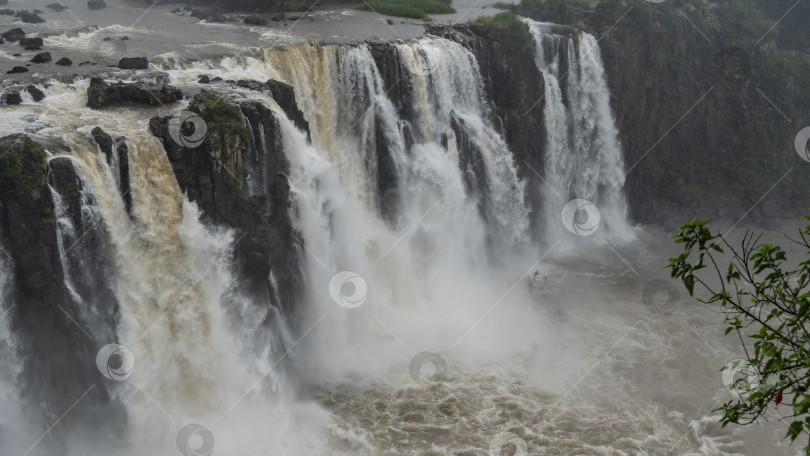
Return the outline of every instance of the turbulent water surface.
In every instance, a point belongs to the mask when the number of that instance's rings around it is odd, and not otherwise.
[[[715,408],[732,397],[717,370],[740,354],[733,341],[722,338],[722,316],[680,294],[641,299],[652,280],[667,278],[663,266],[674,251],[667,235],[653,228],[628,226],[622,188],[625,170],[597,41],[583,32],[577,46],[542,23],[529,22],[537,47],[536,63],[545,76],[544,125],[546,132],[542,213],[531,213],[513,156],[491,111],[476,57],[459,43],[436,37],[421,37],[396,44],[396,63],[403,73],[403,99],[388,93],[367,44],[297,44],[285,47],[266,46],[257,32],[223,25],[216,44],[170,32],[188,47],[198,45],[205,57],[167,52],[151,62],[176,86],[195,91],[197,74],[206,73],[229,79],[279,80],[290,84],[311,128],[311,142],[267,94],[223,85],[219,89],[235,100],[255,100],[271,109],[289,165],[294,222],[302,237],[306,292],[294,313],[272,328],[258,326],[271,310],[251,304],[236,286],[231,257],[239,239],[234,231],[202,222],[200,209],[180,190],[162,144],[147,130],[150,117],[180,111],[180,107],[87,109],[87,79],[41,84],[47,98],[0,109],[3,134],[31,131],[37,139],[58,138],[69,148],[48,148],[49,160],[68,160],[81,181],[81,216],[68,213],[56,183],[50,183],[65,285],[81,312],[78,324],[94,341],[117,341],[133,354],[132,375],[110,388],[126,414],[124,432],[110,436],[79,430],[61,443],[37,440],[65,411],[52,411],[43,423],[20,398],[17,376],[24,361],[15,357],[15,337],[5,318],[11,261],[0,250],[0,360],[0,406],[17,418],[0,417],[0,438],[14,454],[177,454],[178,429],[195,422],[211,432],[194,434],[193,449],[213,444],[213,454],[407,454],[670,455],[791,454],[776,416],[750,428],[721,428]],[[127,214],[118,172],[88,138],[95,125],[125,141],[129,151],[132,215]],[[79,55],[110,27],[46,35],[46,42]],[[389,195],[380,194],[379,143],[386,143],[400,187],[393,212],[386,210]],[[526,277],[536,272],[547,277],[550,296],[540,300],[529,293]],[[270,192],[261,169],[246,165],[250,194]],[[567,203],[578,198],[599,207],[598,214],[576,207],[569,221],[564,220]],[[530,233],[532,216],[542,218],[543,234]],[[244,39],[250,44],[238,53],[224,51]],[[104,313],[108,302],[118,302],[118,315]],[[106,257],[93,256],[104,245]]]

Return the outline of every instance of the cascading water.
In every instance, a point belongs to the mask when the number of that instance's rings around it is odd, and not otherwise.
[[[538,454],[658,454],[691,449],[690,441],[727,437],[704,422],[689,421],[677,406],[690,400],[677,386],[664,394],[639,380],[653,366],[674,379],[681,373],[669,342],[677,325],[638,321],[631,327],[621,317],[645,311],[626,290],[603,292],[613,278],[583,274],[559,283],[560,300],[569,308],[570,322],[554,321],[526,290],[525,278],[544,261],[528,233],[530,216],[511,151],[491,121],[478,63],[470,51],[451,40],[431,37],[389,46],[391,62],[400,69],[401,81],[385,81],[371,45],[307,45],[255,51],[254,56],[168,67],[172,82],[192,92],[200,71],[219,71],[224,79],[277,79],[290,84],[311,128],[312,142],[268,94],[224,84],[212,88],[242,109],[249,140],[245,152],[246,193],[253,198],[273,191],[272,160],[288,161],[292,219],[303,247],[305,292],[301,302],[285,303],[279,291],[285,270],[268,274],[266,302],[254,303],[241,294],[231,265],[238,231],[202,223],[200,209],[181,192],[164,147],[146,130],[151,113],[129,110],[97,111],[84,107],[87,81],[49,86],[38,122],[48,126],[41,134],[59,137],[72,149],[50,158],[50,166],[67,161],[78,180],[79,197],[52,181],[63,270],[86,329],[100,345],[119,342],[132,352],[136,367],[126,381],[106,383],[128,413],[127,441],[100,451],[77,442],[74,454],[177,454],[174,439],[183,423],[201,422],[216,436],[215,454],[485,454],[500,433],[515,432]],[[571,197],[589,199],[599,206],[608,241],[625,237],[622,163],[596,41],[582,33],[578,44],[541,24],[529,22],[538,44],[538,67],[545,73],[546,195],[547,241],[560,236],[560,209]],[[122,194],[122,168],[89,142],[91,125],[127,138],[132,210]],[[442,382],[431,383],[410,365],[426,350],[445,363]],[[81,291],[101,287],[118,306],[115,328],[94,317],[98,296]],[[266,107],[273,117],[254,117],[245,101]],[[109,278],[96,283],[84,270],[105,269]],[[343,270],[352,277],[333,286]],[[108,261],[91,263],[102,251]],[[292,359],[290,373],[279,363]],[[88,228],[91,241],[78,239]],[[0,266],[0,292],[6,269]]]
[[[564,206],[572,199],[587,200],[597,206],[604,229],[598,231],[608,239],[625,242],[633,238],[632,231],[626,223],[627,209],[622,189],[624,182],[624,163],[614,119],[609,104],[609,93],[597,40],[590,34],[574,29],[572,37],[554,33],[554,24],[537,22],[529,19],[524,19],[533,35],[537,51],[536,64],[543,74],[545,83],[545,97],[543,110],[547,135],[545,166],[544,212],[549,239],[556,239],[564,227],[558,222]]]

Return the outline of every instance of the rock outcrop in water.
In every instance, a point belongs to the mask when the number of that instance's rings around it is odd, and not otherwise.
[[[133,103],[151,105],[162,105],[176,102],[184,98],[181,90],[166,84],[154,84],[141,82],[131,83],[118,82],[108,83],[97,77],[93,77],[87,90],[88,100],[87,106],[96,109],[127,103]]]
[[[272,112],[261,103],[244,101],[238,104],[227,100],[211,92],[204,91],[193,99],[189,106],[190,111],[199,114],[206,124],[207,133],[205,140],[198,147],[188,147],[177,142],[172,136],[170,118],[153,118],[150,123],[151,132],[162,140],[181,190],[204,211],[206,218],[218,224],[235,227],[239,241],[235,248],[236,270],[248,295],[278,307],[289,313],[302,292],[301,259],[302,247],[291,220],[292,203],[290,198],[289,167],[280,144],[281,138]],[[256,182],[257,188],[268,190],[252,194],[247,191],[248,184],[244,170],[246,161],[255,160],[261,167],[260,177],[266,181]],[[272,296],[278,296],[281,302],[273,302]],[[268,280],[272,273],[276,281]],[[298,109],[294,104],[288,108]]]
[[[57,221],[53,210],[54,204],[48,181],[58,184],[68,199],[77,200],[79,193],[79,181],[68,158],[53,159],[49,166],[43,148],[25,135],[18,134],[0,138],[0,234],[2,241],[14,264],[11,299],[15,304],[11,311],[10,319],[12,328],[21,338],[18,344],[22,353],[17,354],[27,360],[23,370],[24,394],[43,408],[33,413],[48,417],[46,425],[50,424],[79,397],[86,393],[87,406],[104,402],[106,387],[99,382],[94,360],[98,341],[93,341],[75,322],[80,320],[78,307],[69,297],[66,289],[57,234]],[[78,410],[74,418],[80,417],[88,409]],[[70,428],[69,421],[62,425]]]

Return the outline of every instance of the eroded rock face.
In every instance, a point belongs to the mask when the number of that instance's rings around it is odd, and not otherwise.
[[[118,137],[114,139],[100,127],[96,127],[91,131],[91,135],[102,153],[104,153],[108,164],[113,171],[118,183],[119,191],[124,201],[127,212],[132,216],[132,199],[130,183],[129,164],[129,151],[128,146],[124,137]]]
[[[291,215],[294,210],[288,179],[289,165],[281,149],[280,134],[272,111],[260,103],[247,101],[237,104],[223,99],[211,92],[203,91],[190,104],[188,109],[199,114],[207,123],[207,135],[202,144],[193,149],[175,142],[170,131],[169,118],[153,118],[150,123],[151,132],[162,140],[180,188],[203,210],[206,218],[216,223],[234,227],[237,231],[236,238],[241,239],[236,246],[235,257],[236,276],[242,281],[240,288],[258,303],[265,302],[289,314],[304,291],[301,265],[303,250],[300,239],[292,223]],[[254,166],[257,181],[251,184],[257,191],[250,194],[246,178],[245,166]],[[271,272],[275,278],[275,286],[269,279]]]
[[[93,77],[87,90],[88,96],[88,107],[97,109],[109,106],[127,103],[134,103],[150,105],[160,105],[173,103],[182,99],[183,95],[180,89],[164,84],[153,84],[141,82],[131,83],[124,83],[120,82],[108,83],[101,78]]]
[[[13,260],[13,287],[11,298],[14,303],[9,316],[13,333],[20,335],[18,356],[26,360],[20,381],[24,388],[24,398],[37,405],[36,413],[51,414],[66,410],[84,393],[83,405],[60,424],[61,431],[86,418],[85,412],[107,402],[106,386],[100,381],[94,361],[98,341],[92,340],[69,319],[79,320],[79,309],[71,300],[65,288],[57,241],[53,199],[48,182],[61,189],[66,199],[75,200],[80,190],[79,180],[68,157],[52,159],[49,165],[43,147],[22,133],[0,138],[0,235],[4,249]],[[57,437],[42,444],[59,446]]]
[[[237,81],[237,85],[254,90],[268,92],[294,124],[301,130],[306,132],[309,137],[310,133],[309,125],[304,116],[303,112],[298,108],[295,96],[294,89],[289,84],[270,79],[263,83],[251,80],[243,80]]]

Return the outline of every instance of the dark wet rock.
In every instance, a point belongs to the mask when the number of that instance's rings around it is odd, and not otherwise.
[[[87,3],[87,7],[90,9],[100,9],[108,7],[104,0],[89,0]]]
[[[52,57],[50,53],[51,52],[44,52],[39,54],[38,54],[30,61],[33,63],[46,63],[52,61]]]
[[[12,16],[16,13],[13,10],[9,9],[0,9],[0,15],[3,15]]]
[[[120,39],[120,41],[128,41],[130,38],[127,36],[122,36]]]
[[[211,79],[211,82],[222,82],[223,80],[223,78],[219,77],[215,77]]]
[[[176,8],[170,13],[175,14],[179,14],[183,11],[181,10],[182,9]]]
[[[9,105],[19,105],[22,101],[22,100],[19,90],[10,90],[2,94],[2,104]]]
[[[45,94],[39,88],[32,84],[30,84],[26,86],[26,91],[31,95],[34,100],[34,101],[38,102],[44,99],[45,98]]]
[[[112,37],[107,36],[102,39],[102,41],[107,42],[112,41]]]
[[[198,83],[205,84],[211,83],[210,82],[210,77],[207,75],[202,75],[198,76]]]
[[[285,20],[285,16],[284,13],[281,13],[277,15],[272,17],[270,20],[270,21],[277,22],[283,21]]]
[[[15,15],[17,17],[24,23],[29,23],[34,24],[47,22],[43,19],[36,13],[25,11],[18,11]]]
[[[95,63],[88,61],[84,61],[77,64],[80,66],[92,65]]]
[[[30,38],[24,37],[20,39],[19,44],[22,46],[42,46],[43,44],[43,39],[41,38]]]
[[[6,73],[9,74],[15,74],[24,73],[29,71],[29,69],[23,66],[16,66],[11,70]]]
[[[25,37],[25,32],[20,28],[15,28],[5,32],[1,35],[3,39],[9,42],[16,42]]]
[[[114,139],[100,127],[96,127],[91,131],[91,135],[98,146],[100,151],[105,154],[106,160],[111,169],[113,169],[117,180],[120,193],[124,201],[127,213],[131,215],[132,203],[132,198],[130,184],[128,153],[128,146],[124,137],[118,137]]]
[[[70,66],[73,64],[72,60],[66,57],[63,57],[54,63],[57,65],[62,66]]]
[[[70,8],[60,3],[53,3],[51,4],[46,5],[46,7],[56,12],[63,11]]]
[[[125,58],[120,59],[118,66],[122,69],[143,70],[148,69],[148,62],[146,57],[135,57],[129,58],[125,57]]]
[[[262,26],[267,24],[267,20],[263,18],[256,16],[248,16],[244,18],[243,22],[246,24],[251,25]]]
[[[130,103],[134,103],[150,105],[161,105],[175,102],[181,100],[183,95],[180,89],[164,84],[155,84],[143,82],[128,83],[118,82],[108,84],[101,78],[93,77],[87,90],[88,96],[88,107],[97,109],[109,106]]]

